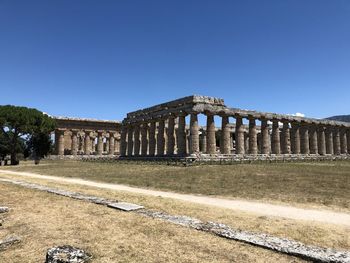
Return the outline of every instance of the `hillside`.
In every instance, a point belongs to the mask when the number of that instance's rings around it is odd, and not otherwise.
[[[340,121],[346,122],[350,122],[350,115],[337,115],[339,116],[333,116],[325,119],[331,120]]]

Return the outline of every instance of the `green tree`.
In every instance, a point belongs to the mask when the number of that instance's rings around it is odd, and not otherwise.
[[[36,164],[38,164],[41,158],[45,157],[52,150],[53,146],[50,136],[48,133],[34,133],[30,138],[27,143],[27,149],[28,153],[32,155],[34,158]]]
[[[4,137],[3,141],[9,149],[11,157],[11,164],[13,165],[18,164],[17,155],[18,152],[23,152],[24,149],[21,149],[20,145],[21,139],[30,139],[33,135],[38,134],[48,134],[55,129],[55,122],[52,118],[45,114],[35,109],[25,107],[21,107],[9,105],[5,105],[0,107],[0,126],[1,132]]]

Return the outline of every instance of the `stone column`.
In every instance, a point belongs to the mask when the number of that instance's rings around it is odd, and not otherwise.
[[[208,154],[215,154],[216,152],[216,145],[215,126],[214,117],[212,114],[208,114],[207,117],[207,121],[206,134],[207,138],[206,140],[207,144],[206,149]]]
[[[133,136],[133,128],[131,124],[129,124],[127,128],[128,141],[127,152],[127,156],[129,156],[129,157],[133,155],[133,149],[134,145]]]
[[[120,155],[120,136],[117,136],[117,138],[115,138],[115,141],[114,154],[118,155],[119,153]]]
[[[256,155],[257,155],[258,151],[257,146],[257,135],[256,126],[256,122],[254,118],[249,118],[249,154]]]
[[[244,136],[244,128],[243,124],[242,117],[236,117],[235,137],[236,143],[236,154],[243,154],[245,153]]]
[[[198,117],[198,113],[191,113],[190,118],[190,150],[189,148],[190,154],[194,154],[199,153],[199,132]]]
[[[266,119],[261,119],[261,153],[264,154],[270,154],[270,144],[269,140],[270,136],[269,135],[269,131],[268,120]]]
[[[343,127],[341,127],[340,132],[340,138],[341,150],[341,154],[347,154],[348,149],[347,148],[347,140],[346,129]]]
[[[90,143],[91,147],[91,152],[93,155],[96,151],[95,138],[96,138],[94,132],[93,135],[91,137],[91,145]]]
[[[335,126],[333,129],[333,138],[334,154],[336,155],[340,155],[341,153],[340,136],[339,127]]]
[[[149,154],[150,156],[154,156],[155,155],[156,145],[155,130],[156,132],[156,121],[152,120],[150,124],[149,131]]]
[[[125,125],[124,123],[121,130],[120,147],[120,154],[121,156],[125,156],[126,154],[127,144],[126,140],[127,136],[127,127],[126,129]]]
[[[58,148],[57,146],[58,152],[57,150],[58,154],[58,155],[63,156],[64,154],[65,143],[64,142],[64,130],[58,130],[57,135],[58,133]]]
[[[309,146],[309,135],[308,126],[305,124],[303,124],[300,129],[301,139],[301,153],[304,154],[308,154],[310,153]]]
[[[97,155],[102,155],[103,153],[103,131],[98,131],[98,135],[97,150]]]
[[[165,122],[162,118],[160,121],[159,119],[158,126],[157,143],[157,154],[158,156],[162,156],[164,155],[165,141],[164,135],[165,127]]]
[[[326,153],[329,154],[333,155],[334,154],[333,137],[333,127],[331,126],[327,126],[325,133],[326,133]]]
[[[140,125],[138,124],[137,123],[134,127],[134,156],[139,156],[140,154]]]
[[[175,134],[174,136],[175,128],[175,117],[172,115],[170,115],[168,121],[167,138],[167,155],[171,156],[174,155],[175,145]]]
[[[313,123],[312,127],[311,125],[309,130],[310,146],[310,153],[313,154],[318,154],[318,145],[317,130],[315,125]]]
[[[78,152],[78,134],[77,136],[78,130],[72,130],[71,133],[71,155],[76,156]]]
[[[289,122],[286,120],[283,121],[282,136],[282,145],[281,143],[282,153],[285,154],[290,154],[291,152],[290,134],[290,131]]]
[[[292,142],[291,146],[292,148],[292,153],[295,154],[300,154],[300,124],[297,122],[293,122],[292,125]]]
[[[220,146],[220,152],[223,154],[229,154],[231,153],[230,138],[229,118],[229,116],[222,116],[222,122]]]
[[[200,140],[200,151],[203,153],[207,153],[207,135],[205,130],[203,130],[201,131]]]
[[[319,126],[318,129],[318,153],[321,155],[325,155],[326,153],[326,143],[325,134],[325,130],[324,126]]]
[[[141,155],[143,156],[147,156],[148,150],[148,139],[147,135],[148,131],[149,128],[147,123],[143,123],[142,125],[141,132]]]
[[[276,119],[271,122],[273,122],[272,127],[272,139],[271,143],[272,153],[273,154],[279,155],[280,153],[280,148],[281,150],[280,143],[280,139],[279,124],[279,120],[276,120]]]
[[[347,135],[347,146],[348,154],[350,154],[350,128],[347,128],[346,137]]]
[[[187,114],[183,113],[178,116],[178,130],[177,128],[178,133],[177,135],[178,141],[177,145],[178,147],[177,151],[178,155],[182,156],[186,155],[186,130],[185,132],[186,121],[185,119],[186,115]]]
[[[109,132],[109,145],[108,154],[110,155],[114,155],[115,151],[115,136],[114,138],[115,134],[113,132]]]
[[[250,132],[246,131],[244,133],[244,141],[245,153],[249,153],[249,133]]]
[[[84,149],[84,154],[86,155],[90,155],[91,153],[91,139],[90,137],[91,131],[85,131]]]

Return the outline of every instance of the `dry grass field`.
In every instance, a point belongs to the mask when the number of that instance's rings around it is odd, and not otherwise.
[[[258,200],[273,202],[281,202],[300,205],[315,206],[323,206],[331,208],[338,208],[346,211],[350,210],[350,161],[303,163],[248,164],[222,165],[207,165],[184,167],[148,164],[122,163],[91,163],[75,161],[43,161],[41,165],[35,166],[31,163],[23,162],[21,166],[5,168],[17,171],[25,171],[51,175],[80,178],[111,183],[117,183],[147,188],[178,192],[220,196],[231,198]]]
[[[47,193],[1,183],[0,188],[0,203],[8,205],[11,209],[7,215],[2,215],[6,221],[0,228],[0,239],[14,233],[22,238],[22,242],[0,253],[1,262],[11,263],[16,262],[36,263],[44,261],[46,250],[52,246],[68,244],[84,249],[93,255],[93,262],[304,262],[299,259],[241,243],[228,240],[211,235],[168,223],[144,217],[136,214],[123,212],[100,206]],[[180,207],[183,213],[188,212],[192,207]],[[172,204],[166,203],[158,206],[176,206],[180,203]],[[198,213],[206,213],[202,209],[193,209]],[[99,190],[99,194],[110,195]],[[240,217],[235,216],[230,220],[236,220]],[[156,203],[154,199],[149,204]],[[143,201],[148,203],[148,199]],[[224,213],[224,218],[228,215]]]
[[[0,205],[5,205],[11,208],[5,219],[5,223],[0,228],[0,239],[12,233],[22,237],[22,242],[0,253],[1,262],[42,262],[47,249],[53,246],[67,244],[85,249],[94,256],[93,262],[302,262],[302,260],[238,242],[228,240],[208,234],[135,214],[118,211],[109,208],[35,190],[31,190],[5,183],[0,183]],[[162,165],[113,163],[89,163],[73,161],[44,161],[38,167],[29,162],[22,162],[20,166],[0,168],[6,170],[24,171],[56,176],[77,177],[91,180],[132,185],[142,187],[180,192],[222,196],[230,198],[250,199],[318,207],[326,207],[338,210],[349,211],[350,189],[350,162],[293,163],[283,164],[247,164],[220,166],[213,165],[186,167],[179,167]],[[274,217],[260,216],[255,214],[190,203],[172,199],[89,187],[18,176],[1,174],[1,176],[79,192],[143,205],[147,208],[172,214],[192,216],[203,221],[221,222],[239,229],[270,234],[293,239],[307,244],[346,250],[350,250],[350,227]]]

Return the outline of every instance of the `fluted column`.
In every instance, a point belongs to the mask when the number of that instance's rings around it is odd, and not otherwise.
[[[249,153],[249,131],[245,131],[244,134],[244,141],[245,153]]]
[[[109,147],[108,154],[110,155],[114,155],[115,151],[115,136],[114,138],[115,134],[112,132],[110,132],[109,135]]]
[[[340,132],[340,138],[341,150],[341,154],[347,154],[348,149],[347,148],[347,138],[346,129],[343,127],[341,127]]]
[[[285,154],[290,154],[291,152],[291,146],[290,135],[290,131],[289,122],[285,120],[283,121],[282,136],[282,141],[281,145],[282,153]]]
[[[91,132],[90,131],[86,131],[85,133],[84,148],[84,154],[86,155],[90,155],[91,153],[91,140],[90,136]]]
[[[90,143],[91,149],[91,154],[94,154],[96,151],[95,139],[96,139],[94,132],[91,137]]]
[[[206,140],[207,144],[206,149],[208,154],[215,154],[216,152],[216,144],[215,127],[214,116],[208,113],[207,118],[206,136],[207,138]]]
[[[155,130],[156,132],[156,121],[152,120],[150,124],[149,131],[149,156],[153,156],[155,155],[156,145]]]
[[[326,153],[329,154],[333,155],[334,154],[333,137],[333,127],[331,126],[327,126],[325,133],[326,133]]]
[[[191,113],[190,118],[190,154],[194,154],[199,153],[199,132],[198,117],[198,113]]]
[[[300,124],[296,122],[293,122],[292,125],[292,131],[291,129],[292,135],[292,141],[291,139],[292,145],[291,143],[292,153],[295,154],[300,154]]]
[[[267,119],[261,119],[261,153],[264,154],[270,154],[270,143],[269,138],[270,138],[269,134],[269,130],[268,121]]]
[[[235,135],[236,149],[236,154],[243,154],[245,153],[244,140],[244,128],[243,124],[242,117],[236,117]]]
[[[301,147],[301,153],[304,154],[308,154],[310,153],[309,146],[309,132],[308,127],[305,123],[304,125],[302,125],[300,129]]]
[[[127,129],[123,123],[123,125],[121,130],[120,143],[120,154],[121,156],[125,156],[126,154],[127,144],[126,140],[127,136]]]
[[[133,137],[133,127],[130,123],[127,128],[127,133],[128,139],[127,146],[128,144],[127,149],[127,154],[129,157],[133,155],[134,142]]]
[[[310,135],[310,153],[313,154],[318,154],[318,145],[317,130],[315,125],[314,124],[310,127],[309,131],[310,131],[309,137]]]
[[[78,131],[76,130],[72,130],[71,141],[71,154],[75,156],[77,155],[78,151],[78,139],[77,135]]]
[[[221,134],[220,143],[220,152],[223,154],[229,154],[231,153],[230,138],[229,119],[229,116],[222,116]]]
[[[186,123],[186,118],[185,120],[186,115],[185,113],[181,113],[178,117],[178,121],[177,138],[177,154],[181,156],[186,155],[186,133],[185,129]]]
[[[57,146],[58,152],[57,150],[58,155],[63,156],[64,154],[64,147],[65,149],[64,140],[64,130],[58,130],[57,134],[58,136],[58,141],[57,139],[58,144],[58,148]]]
[[[114,154],[118,155],[119,153],[120,155],[120,135],[118,135],[115,139],[115,141]]]
[[[321,155],[325,155],[326,153],[326,143],[325,134],[325,130],[324,126],[319,126],[318,129],[318,153]]]
[[[279,124],[279,120],[273,120],[272,129],[272,142],[271,140],[272,154],[280,155],[280,150],[281,149],[280,144],[280,139]]]
[[[148,152],[148,136],[147,138],[148,130],[149,128],[147,123],[143,123],[141,129],[141,154],[142,156],[146,156]]]
[[[167,140],[167,155],[174,155],[175,145],[175,134],[174,136],[175,128],[175,116],[171,115],[168,120]]]
[[[340,155],[341,153],[340,136],[339,127],[335,126],[333,129],[333,138],[334,154],[336,155]]]
[[[162,120],[159,120],[158,125],[157,142],[157,154],[158,156],[162,156],[164,155],[165,141],[164,135],[165,129],[165,123],[164,119],[160,119]]]
[[[256,122],[254,118],[249,118],[249,154],[256,155],[257,155],[258,151],[257,146],[257,135],[256,126]]]
[[[102,155],[103,151],[103,133],[102,131],[98,131],[97,146],[97,153],[98,155]]]
[[[139,156],[140,154],[140,144],[141,146],[140,139],[140,125],[138,124],[137,123],[134,127],[134,156]]]
[[[347,128],[346,137],[347,135],[347,146],[348,154],[350,154],[350,128]]]
[[[200,140],[200,151],[203,153],[207,153],[207,135],[205,130],[203,130],[201,131]]]

